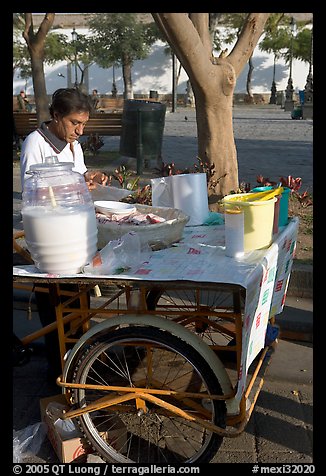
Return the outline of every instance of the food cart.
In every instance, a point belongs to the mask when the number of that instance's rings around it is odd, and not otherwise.
[[[238,437],[245,428],[264,382],[264,373],[276,343],[276,329],[274,317],[283,310],[295,249],[299,219],[290,218],[287,226],[281,227],[268,248],[252,251],[237,259],[225,256],[224,225],[185,227],[182,240],[167,248],[152,252],[146,261],[119,274],[98,275],[82,273],[71,275],[48,275],[37,270],[33,264],[13,267],[14,286],[46,284],[56,306],[56,323],[22,340],[27,343],[55,327],[58,333],[62,363],[62,373],[56,381],[65,395],[70,408],[61,418],[73,418],[89,443],[105,461],[117,463],[176,464],[209,462],[216,454],[225,437]],[[104,285],[111,291],[96,307],[96,299],[88,306],[86,293]],[[74,293],[62,289],[65,283],[75,283],[79,289]],[[59,299],[62,293],[70,296],[63,304]]]

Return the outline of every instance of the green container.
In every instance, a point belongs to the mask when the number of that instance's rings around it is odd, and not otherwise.
[[[295,107],[291,113],[291,118],[294,119],[301,119],[302,117],[302,107],[300,106],[296,107]]]
[[[143,164],[148,165],[152,159],[157,161],[161,156],[162,143],[165,121],[166,105],[159,102],[155,102],[143,100],[125,100],[124,105],[122,119],[122,131],[120,139],[120,155],[137,158],[137,168],[141,169]]]
[[[279,206],[279,214],[278,225],[281,226],[286,226],[288,223],[288,214],[289,200],[290,188],[286,187],[283,187],[283,190]],[[250,191],[252,192],[260,192],[264,191],[271,190],[275,187],[272,186],[263,186],[259,187],[255,187],[255,188]]]

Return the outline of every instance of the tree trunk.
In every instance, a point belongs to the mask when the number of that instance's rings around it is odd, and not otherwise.
[[[25,13],[25,28],[23,34],[23,36],[27,44],[31,58],[32,76],[35,100],[38,124],[50,118],[46,88],[43,63],[44,57],[44,47],[46,36],[52,25],[55,17],[55,13],[46,13],[36,35],[34,35],[32,13]]]
[[[232,112],[233,93],[237,78],[253,52],[266,23],[269,13],[249,13],[235,46],[228,56],[221,58],[212,58],[212,43],[209,33],[207,13],[152,13],[154,20],[169,43],[189,77],[195,96],[198,139],[198,155],[200,159],[213,167],[214,175],[210,178],[208,191],[210,204],[210,208],[214,210],[214,204],[222,196],[228,194],[233,190],[237,190],[239,185],[237,157],[233,133]]]
[[[254,68],[252,61],[252,57],[251,55],[248,61],[249,68],[247,76],[246,85],[247,97],[247,101],[249,104],[253,104],[254,102],[254,97],[252,93],[251,85],[251,81]]]
[[[37,120],[39,125],[43,122],[50,119],[49,106],[49,102],[47,96],[45,80],[44,71],[43,56],[43,52],[37,51],[34,50],[31,54],[32,77],[33,83],[37,116]]]
[[[132,63],[129,61],[124,61],[122,65],[122,69],[124,85],[124,99],[133,99],[133,92],[132,77],[131,73],[132,67]]]
[[[238,169],[236,149],[234,140],[232,118],[232,112],[233,94],[235,83],[235,77],[233,68],[221,59],[221,64],[214,65],[219,71],[215,73],[216,80],[213,87],[210,79],[204,88],[199,88],[194,81],[193,85],[193,89],[195,100],[198,142],[198,156],[203,162],[209,166],[213,166],[213,175],[209,178],[208,189],[210,208],[214,211],[214,204],[223,196],[238,189]],[[220,92],[217,95],[216,90]]]

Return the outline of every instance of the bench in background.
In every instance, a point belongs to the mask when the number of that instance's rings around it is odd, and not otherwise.
[[[23,138],[27,136],[31,132],[35,130],[38,126],[37,117],[36,113],[18,112],[13,112],[14,126],[14,135],[19,138]]]
[[[91,114],[89,120],[84,129],[84,135],[96,134],[106,136],[120,136],[122,129],[122,111],[118,112],[106,113],[97,113]],[[23,139],[31,132],[35,130],[38,126],[36,113],[13,112],[14,125],[15,129],[14,134],[18,139]]]

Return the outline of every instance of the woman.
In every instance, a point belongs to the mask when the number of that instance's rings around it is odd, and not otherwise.
[[[91,100],[93,111],[94,113],[98,109],[100,101],[100,98],[98,94],[98,90],[97,89],[93,89],[92,93]]]
[[[24,112],[31,112],[31,105],[30,105],[25,92],[24,90],[21,90],[19,94],[18,96],[17,94],[17,99],[19,110],[19,111]]]
[[[24,180],[31,176],[26,173],[32,164],[45,162],[46,158],[55,156],[61,162],[73,162],[73,171],[83,174],[89,189],[95,188],[95,182],[105,185],[108,179],[107,175],[99,171],[88,171],[84,161],[84,155],[81,145],[78,141],[83,132],[92,108],[88,96],[76,89],[68,88],[58,90],[53,94],[50,109],[51,121],[43,122],[38,129],[28,135],[22,145],[20,165],[21,171],[22,191],[24,187]],[[52,382],[61,372],[60,354],[56,332],[45,335],[46,352],[49,366],[48,371],[48,377]],[[56,320],[55,309],[51,304],[48,292],[35,292],[40,320],[43,326],[45,326]],[[76,286],[67,284],[61,287],[70,290],[75,290]]]
[[[107,175],[99,171],[88,171],[85,164],[83,151],[81,145],[78,140],[82,135],[92,109],[88,96],[77,89],[69,88],[64,88],[56,90],[52,97],[52,102],[50,109],[51,120],[42,123],[40,127],[28,135],[22,145],[20,161],[22,189],[23,191],[25,179],[30,176],[26,173],[32,164],[45,162],[45,158],[54,156],[58,158],[59,162],[73,162],[74,166],[72,170],[84,175],[86,181],[90,190],[95,187],[95,182],[105,185],[108,180]]]

